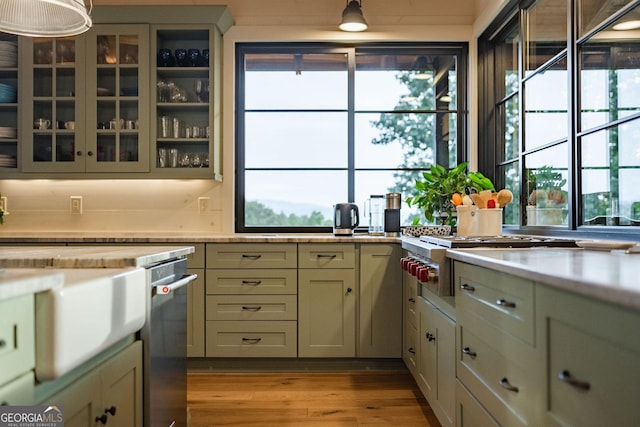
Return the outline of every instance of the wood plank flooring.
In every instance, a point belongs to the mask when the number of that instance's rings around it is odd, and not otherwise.
[[[187,395],[192,427],[223,426],[254,426],[267,427],[300,426],[403,426],[441,427],[439,423],[408,371],[346,371],[342,372],[241,373],[193,372],[188,373],[188,391]]]

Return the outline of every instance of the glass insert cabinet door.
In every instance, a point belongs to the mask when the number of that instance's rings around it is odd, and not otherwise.
[[[149,71],[149,27],[145,25],[96,25],[87,34],[87,87],[86,91],[87,107],[87,149],[89,154],[86,159],[88,172],[149,172],[149,147],[148,143],[149,113],[148,103],[149,93],[147,76]]]
[[[84,46],[83,39],[71,38],[25,38],[21,57],[27,71],[23,77],[21,97],[23,101],[22,129],[31,129],[23,137],[21,143],[23,156],[22,167],[25,172],[74,172],[83,171],[86,154],[82,136],[85,118],[83,108],[84,78],[83,67],[78,64],[84,64]]]

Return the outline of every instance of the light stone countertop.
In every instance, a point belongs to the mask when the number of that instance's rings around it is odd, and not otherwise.
[[[640,310],[640,253],[627,254],[624,250],[602,251],[581,249],[539,248],[522,249],[508,248],[471,248],[467,249],[447,249],[447,256],[455,260],[489,268],[539,282],[557,288],[637,310]]]
[[[0,229],[0,244],[25,244],[84,243],[107,243],[111,244],[144,243],[163,244],[170,243],[363,243],[401,243],[401,237],[371,236],[365,233],[359,233],[347,237],[343,236],[337,237],[330,233],[314,234],[233,234],[229,235],[209,234],[198,232],[50,232],[5,232]]]
[[[46,267],[61,268],[109,268],[144,267],[154,263],[185,256],[195,251],[194,246],[55,246],[6,246],[0,248],[0,268],[42,268]]]
[[[64,283],[64,274],[57,270],[32,269],[26,268],[24,269],[0,269],[0,301],[25,295],[62,287]]]

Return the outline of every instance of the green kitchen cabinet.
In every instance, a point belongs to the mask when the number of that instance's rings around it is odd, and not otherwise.
[[[359,320],[358,325],[358,357],[395,358],[400,358],[402,353],[402,291],[402,271],[398,266],[398,261],[401,256],[401,247],[396,244],[360,244],[360,251],[358,301]]]
[[[22,38],[6,33],[0,33],[0,44],[3,54],[0,60],[0,84],[2,95],[0,99],[0,172],[9,174],[17,170],[19,159],[19,139],[22,135],[19,125],[19,112],[18,93],[22,76],[18,69],[19,46],[22,42]]]
[[[205,245],[201,244],[185,243],[185,245],[191,245],[195,247],[195,252],[188,255],[187,258],[188,274],[197,274],[198,278],[191,283],[187,289],[187,357],[204,357],[205,353],[205,276],[206,272],[205,267]]]

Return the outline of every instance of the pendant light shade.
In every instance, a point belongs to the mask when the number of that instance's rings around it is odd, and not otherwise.
[[[17,35],[37,37],[60,37],[78,35],[88,30],[91,26],[92,22],[83,0],[0,0],[0,31]]]
[[[340,30],[345,31],[354,32],[363,31],[367,29],[368,25],[364,18],[361,8],[361,1],[353,0],[347,0],[348,2],[346,7],[342,13],[342,20],[339,26]]]

